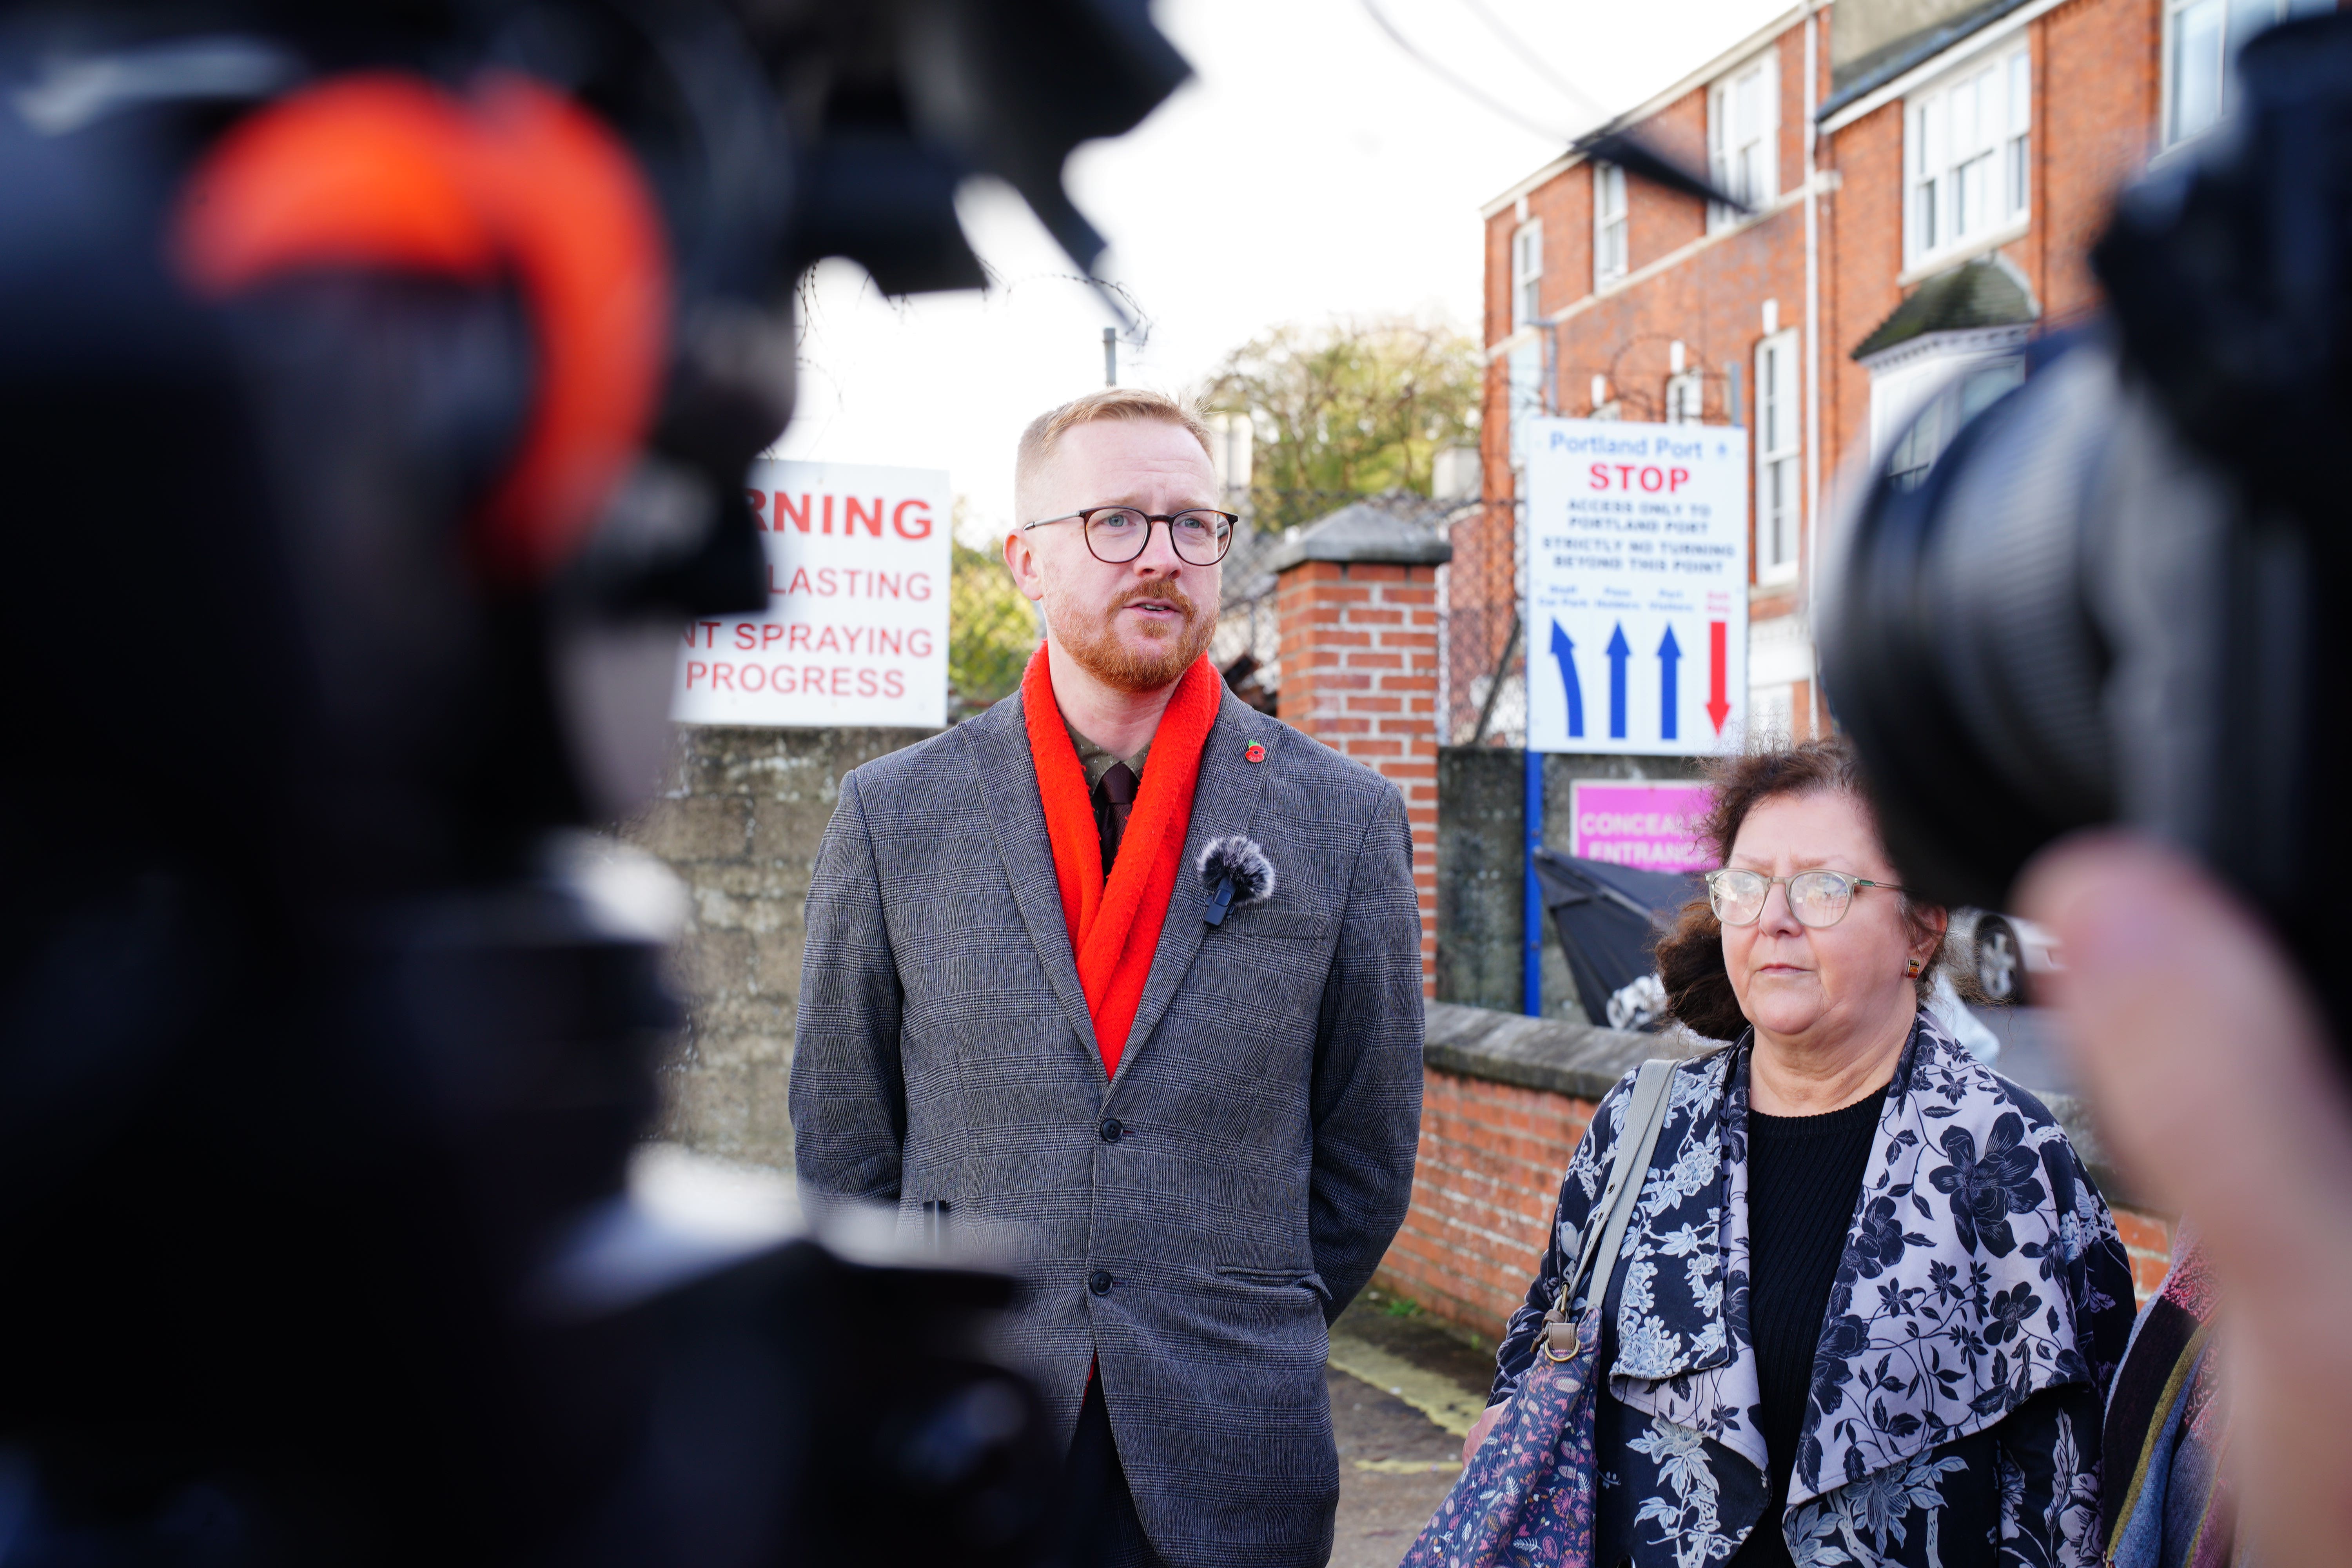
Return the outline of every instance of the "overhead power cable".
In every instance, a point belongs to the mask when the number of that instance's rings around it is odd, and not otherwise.
[[[1610,117],[1606,110],[1588,93],[1551,68],[1541,53],[1512,31],[1484,0],[1462,0],[1493,35],[1525,65],[1572,101],[1578,110],[1601,122]]]
[[[1375,0],[1360,0],[1364,11],[1398,47],[1424,68],[1480,106],[1534,134],[1563,142],[1574,140],[1572,135],[1556,127],[1539,123],[1481,89],[1478,86],[1423,52],[1394,24]]]
[[[1614,128],[1607,119],[1595,130],[1576,137],[1534,121],[1423,52],[1393,24],[1376,0],[1360,0],[1365,11],[1397,47],[1426,69],[1484,108],[1538,135],[1566,142],[1571,151],[1622,167],[1630,174],[1743,214],[1754,211],[1752,205],[1717,188],[1705,174],[1684,167],[1679,159],[1658,150],[1631,128]],[[1571,84],[1553,79],[1570,92],[1578,92]],[[1489,19],[1507,39],[1512,35]]]

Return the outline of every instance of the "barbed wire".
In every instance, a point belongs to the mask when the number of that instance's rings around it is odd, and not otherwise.
[[[1117,280],[1068,272],[1043,272],[1028,274],[1017,279],[1008,279],[992,273],[991,288],[1000,288],[1008,295],[1024,284],[1043,282],[1066,282],[1079,284],[1096,291],[1116,297],[1126,309],[1119,335],[1120,341],[1139,352],[1147,349],[1155,321],[1127,285]]]

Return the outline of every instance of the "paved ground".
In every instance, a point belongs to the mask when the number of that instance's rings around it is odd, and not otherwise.
[[[1340,1490],[1331,1568],[1395,1568],[1458,1474],[1459,1440],[1398,1399],[1336,1369],[1328,1373],[1339,1449]]]
[[[1331,1568],[1394,1568],[1457,1476],[1465,1415],[1479,1410],[1493,1366],[1491,1347],[1481,1349],[1417,1310],[1368,1289],[1334,1325],[1334,1363],[1346,1362],[1379,1382],[1334,1368],[1328,1373],[1339,1461],[1340,1491]],[[1440,1425],[1424,1409],[1435,1409],[1447,1425]]]

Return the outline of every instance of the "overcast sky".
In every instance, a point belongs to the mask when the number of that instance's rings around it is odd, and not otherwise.
[[[1076,203],[1112,241],[1107,267],[1148,318],[1145,342],[1120,344],[1121,382],[1186,391],[1234,347],[1278,323],[1391,311],[1443,313],[1468,331],[1481,309],[1481,204],[1555,155],[1569,136],[1660,89],[1780,13],[1787,0],[1375,0],[1414,47],[1541,132],[1475,101],[1397,47],[1360,0],[1162,0],[1154,13],[1197,75],[1131,134],[1080,150],[1067,170]],[[963,196],[964,226],[998,284],[992,291],[886,300],[851,263],[824,263],[806,291],[799,413],[777,451],[781,457],[943,468],[987,531],[1000,531],[1011,515],[1011,454],[1021,427],[1038,412],[1102,384],[1101,331],[1111,317],[1016,198],[1001,186],[973,185]]]

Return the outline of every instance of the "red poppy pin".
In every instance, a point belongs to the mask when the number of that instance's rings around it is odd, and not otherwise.
[[[1245,748],[1244,757],[1246,762],[1252,763],[1263,763],[1267,753],[1265,747],[1260,743],[1252,743]]]

